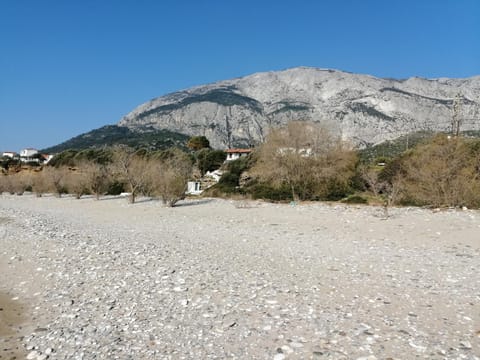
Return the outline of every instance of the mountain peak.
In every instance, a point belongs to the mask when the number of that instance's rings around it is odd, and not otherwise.
[[[163,129],[189,135],[205,135],[214,147],[221,148],[233,146],[251,146],[263,141],[270,128],[283,125],[292,120],[307,120],[325,123],[339,131],[343,137],[359,145],[373,144],[392,139],[410,132],[422,130],[444,131],[450,128],[453,101],[459,92],[462,96],[463,130],[480,130],[475,121],[466,120],[478,117],[480,93],[480,77],[461,79],[426,79],[415,77],[404,80],[378,78],[370,75],[356,74],[338,70],[300,66],[279,71],[261,72],[242,77],[195,87],[159,97],[141,105],[121,119],[119,125],[133,129],[148,126],[157,129]]]

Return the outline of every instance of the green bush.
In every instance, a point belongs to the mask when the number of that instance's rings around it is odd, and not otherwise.
[[[208,171],[213,171],[219,169],[223,164],[226,158],[226,153],[221,150],[202,149],[197,152],[196,157],[197,161],[197,165],[202,175],[204,175]]]
[[[274,187],[268,184],[262,183],[260,184],[256,184],[249,188],[249,192],[253,199],[261,199],[275,201],[289,201],[293,200],[291,190],[288,186]]]
[[[124,183],[117,180],[113,180],[108,186],[106,194],[109,195],[119,195],[123,192],[125,192]]]
[[[367,204],[368,202],[369,201],[365,198],[359,195],[351,195],[341,201],[344,203],[351,204]]]

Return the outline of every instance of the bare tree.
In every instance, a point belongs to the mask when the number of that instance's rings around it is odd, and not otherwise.
[[[130,194],[129,199],[129,203],[134,203],[138,194],[142,192],[148,185],[149,178],[148,171],[149,164],[146,159],[133,149],[122,146],[117,146],[113,152],[113,158],[112,169],[114,174],[125,183]]]
[[[23,171],[18,172],[14,173],[7,176],[6,183],[8,190],[11,194],[23,195],[26,190],[31,187],[31,179],[30,175]]]
[[[275,185],[286,185],[291,189],[293,200],[299,200],[327,196],[334,186],[340,189],[348,187],[349,179],[353,176],[356,159],[355,153],[336,135],[320,124],[300,121],[288,123],[286,127],[272,130],[258,152],[256,164],[252,170],[252,174],[264,182],[269,182]]]
[[[87,189],[89,189],[92,194],[94,194],[97,200],[106,192],[110,176],[108,169],[106,165],[93,162],[83,162],[79,164],[79,169],[83,176],[85,180],[85,184]]]
[[[150,161],[150,175],[154,193],[160,197],[166,206],[173,207],[179,200],[183,198],[187,189],[187,183],[192,171],[192,161],[187,154],[179,150],[172,150],[161,159]]]
[[[379,171],[371,166],[364,165],[360,167],[359,171],[362,178],[364,180],[375,197],[378,197],[380,192],[385,188],[386,182],[380,181],[379,176]]]
[[[9,193],[12,195],[16,194],[21,196],[31,185],[32,181],[30,175],[25,172],[20,171],[16,172],[7,174],[0,174],[0,194],[4,191]]]
[[[402,179],[404,186],[406,200],[419,205],[448,206],[470,206],[475,207],[480,205],[480,172],[478,165],[480,154],[480,142],[473,140],[466,140],[460,137],[450,138],[443,136],[437,136],[432,142],[418,147],[407,157],[402,162]]]
[[[14,184],[12,178],[14,177],[11,175],[6,174],[2,174],[0,177],[0,192],[6,192],[12,195],[15,194]]]
[[[46,179],[45,173],[42,168],[42,171],[36,172],[31,174],[31,181],[32,191],[37,195],[35,196],[40,197],[45,193],[49,191],[49,188],[48,183]]]
[[[383,187],[383,193],[384,201],[383,205],[384,211],[384,218],[387,219],[390,217],[389,209],[394,205],[395,205],[400,197],[403,188],[402,181],[401,177],[395,177],[391,183],[387,182],[382,183]]]
[[[56,167],[46,166],[42,171],[46,182],[48,187],[57,197],[61,197],[61,196],[65,189],[65,185],[66,175],[68,170],[63,167],[54,168]]]
[[[68,172],[65,179],[65,183],[70,193],[73,193],[77,199],[79,199],[88,192],[88,183],[85,174],[81,169],[77,168]]]

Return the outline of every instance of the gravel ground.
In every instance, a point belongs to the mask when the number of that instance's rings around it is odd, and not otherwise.
[[[0,292],[12,302],[25,305],[25,310],[14,323],[2,324],[0,358],[55,359],[471,359],[480,359],[480,212],[469,210],[434,211],[414,208],[391,209],[391,218],[384,220],[381,208],[315,203],[295,206],[213,199],[187,200],[175,208],[163,208],[160,202],[144,199],[131,206],[125,199],[107,198],[103,200],[1,195],[0,200]]]

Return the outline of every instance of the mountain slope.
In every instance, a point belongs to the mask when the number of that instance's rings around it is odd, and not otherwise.
[[[58,145],[41,150],[42,152],[49,153],[58,153],[69,149],[76,150],[82,150],[90,148],[100,148],[104,146],[110,146],[120,144],[126,145],[137,148],[145,148],[157,150],[164,149],[175,146],[183,148],[188,140],[188,136],[176,133],[166,130],[144,129],[134,129],[134,130],[124,127],[113,125],[108,125],[77,136]]]
[[[434,79],[412,78],[404,80],[385,79],[333,70],[301,67],[275,72],[259,73],[244,77],[191,88],[154,99],[139,106],[120,120],[119,125],[134,129],[147,126],[157,129],[163,129],[188,135],[205,135],[214,147],[247,146],[261,142],[271,127],[280,126],[292,120],[311,120],[326,123],[342,134],[343,138],[348,139],[359,145],[376,144],[414,131],[446,131],[451,127],[452,111],[455,97],[460,94],[458,100],[463,121],[462,130],[480,130],[479,121],[474,121],[480,109],[480,76],[464,79]]]

